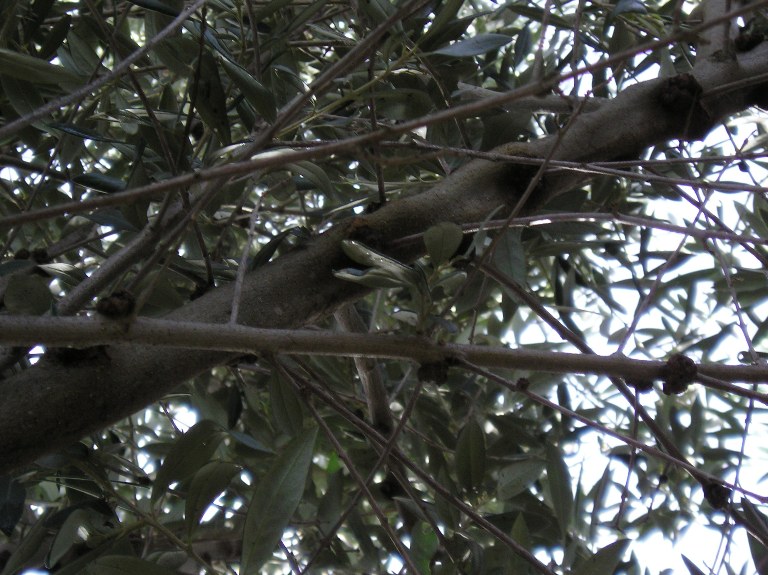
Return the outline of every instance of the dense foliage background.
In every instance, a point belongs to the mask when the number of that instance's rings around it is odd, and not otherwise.
[[[0,0],[0,195],[3,379],[0,383],[0,571],[4,575],[38,567],[59,573],[548,573],[601,574],[658,572],[660,560],[641,544],[649,536],[675,541],[696,523],[720,535],[719,545],[700,545],[697,554],[663,559],[692,573],[768,573],[768,527],[763,472],[766,397],[756,385],[768,379],[764,364],[768,211],[765,195],[766,94],[768,73],[763,2],[654,2],[391,0],[21,1]]]

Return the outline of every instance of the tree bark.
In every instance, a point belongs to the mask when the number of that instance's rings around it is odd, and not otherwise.
[[[367,291],[354,284],[336,279],[331,272],[350,265],[339,246],[342,239],[353,238],[378,248],[403,261],[411,261],[423,253],[423,246],[413,244],[392,250],[386,247],[396,239],[423,232],[433,224],[447,221],[459,223],[479,222],[498,209],[497,218],[511,212],[536,170],[529,165],[473,160],[424,193],[398,200],[373,213],[349,219],[245,277],[239,319],[245,325],[268,328],[295,328],[331,315],[339,306],[363,296]],[[7,473],[33,462],[37,457],[66,446],[154,402],[185,381],[217,365],[234,360],[233,354],[133,345],[115,345],[79,353],[49,353],[34,366],[0,383],[0,473]],[[496,152],[529,157],[584,162],[635,158],[648,147],[668,140],[701,138],[721,119],[754,103],[760,91],[748,81],[768,71],[768,44],[764,43],[725,62],[701,61],[690,75],[648,81],[626,89],[594,111],[577,115],[563,134],[527,143],[512,143],[496,148]],[[222,286],[166,316],[170,319],[222,323],[229,321],[234,286]],[[525,207],[529,214],[550,199],[588,177],[585,172],[550,169]]]

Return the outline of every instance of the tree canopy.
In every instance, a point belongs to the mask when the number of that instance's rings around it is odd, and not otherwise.
[[[766,344],[768,208],[765,195],[768,74],[766,2],[619,0],[613,3],[549,0],[269,0],[0,1],[0,295],[0,575],[37,567],[60,573],[304,573],[641,574],[659,562],[632,544],[659,535],[673,543],[695,523],[721,534],[721,546],[679,559],[690,573],[768,573],[768,518],[759,470],[765,421]],[[748,542],[749,556],[730,552],[735,539]]]

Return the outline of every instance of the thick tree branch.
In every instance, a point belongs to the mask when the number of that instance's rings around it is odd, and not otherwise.
[[[267,328],[296,328],[327,316],[343,304],[362,296],[366,290],[335,278],[331,272],[349,264],[339,249],[340,241],[351,237],[383,247],[403,236],[421,233],[432,225],[445,221],[464,223],[482,221],[501,206],[500,218],[509,212],[532,176],[531,167],[474,160],[427,192],[397,201],[374,213],[348,220],[250,274],[245,279],[240,315],[243,324]],[[134,345],[119,345],[87,358],[46,357],[32,368],[2,383],[3,402],[0,406],[0,466],[6,471],[29,463],[44,453],[62,447],[129,414],[156,400],[192,376],[236,357],[230,353],[163,348]],[[711,97],[707,96],[722,84],[736,82],[768,72],[768,46],[763,45],[738,56],[738,66],[710,66],[681,80],[659,79],[631,87],[593,112],[582,114],[562,137],[501,146],[500,152],[544,158],[558,141],[553,159],[582,162],[634,158],[647,147],[672,139],[700,138],[723,117],[751,105],[751,90],[745,88]],[[221,287],[169,315],[168,320],[227,323],[230,313],[233,286]],[[561,170],[548,173],[528,211],[585,179],[588,175]],[[422,254],[422,245],[407,244],[389,252],[394,256],[408,262]]]
[[[585,112],[596,111],[607,99],[595,97],[589,98],[579,98],[562,95],[543,95],[545,96],[521,98],[501,107],[508,111],[533,113],[540,112],[551,112],[563,114],[573,113],[574,109],[580,108]],[[456,95],[463,100],[479,100],[498,96],[499,92],[462,83],[458,83],[459,91]]]
[[[58,318],[0,317],[0,343],[18,342],[28,345],[44,345],[50,348],[74,347],[69,356],[111,354],[111,349],[91,349],[96,346],[131,344],[138,346],[176,348],[244,354],[264,353],[271,355],[277,354],[322,355],[362,358],[404,359],[424,363],[451,362],[459,359],[487,367],[528,370],[545,373],[579,373],[652,380],[663,378],[664,361],[633,359],[621,355],[605,356],[590,354],[515,349],[474,345],[439,343],[417,336],[374,334],[354,331],[342,332],[253,328],[240,325],[181,322],[158,319],[138,318],[129,323],[93,318]],[[704,363],[697,366],[698,375],[729,382],[768,383],[768,366]],[[752,394],[765,403],[768,397],[763,394]],[[391,424],[391,413],[387,417]]]
[[[725,61],[733,58],[733,49],[730,43],[731,32],[735,27],[734,23],[725,16],[730,12],[731,4],[728,0],[706,0],[700,4],[704,22],[718,21],[717,25],[708,28],[701,33],[697,46],[697,65],[706,65],[710,59],[714,61]]]

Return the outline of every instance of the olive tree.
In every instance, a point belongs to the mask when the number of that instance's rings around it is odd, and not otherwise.
[[[336,572],[641,574],[653,560],[631,543],[655,534],[673,541],[695,522],[722,534],[722,546],[681,558],[690,573],[768,572],[768,528],[759,481],[747,464],[765,460],[760,444],[766,398],[756,385],[768,380],[764,359],[768,210],[764,194],[768,60],[766,2],[618,0],[615,4],[559,1],[364,0],[24,1],[0,1],[0,226],[3,250],[0,266],[0,521],[3,575],[41,566],[61,573]],[[735,538],[747,540],[750,554],[729,553]]]

